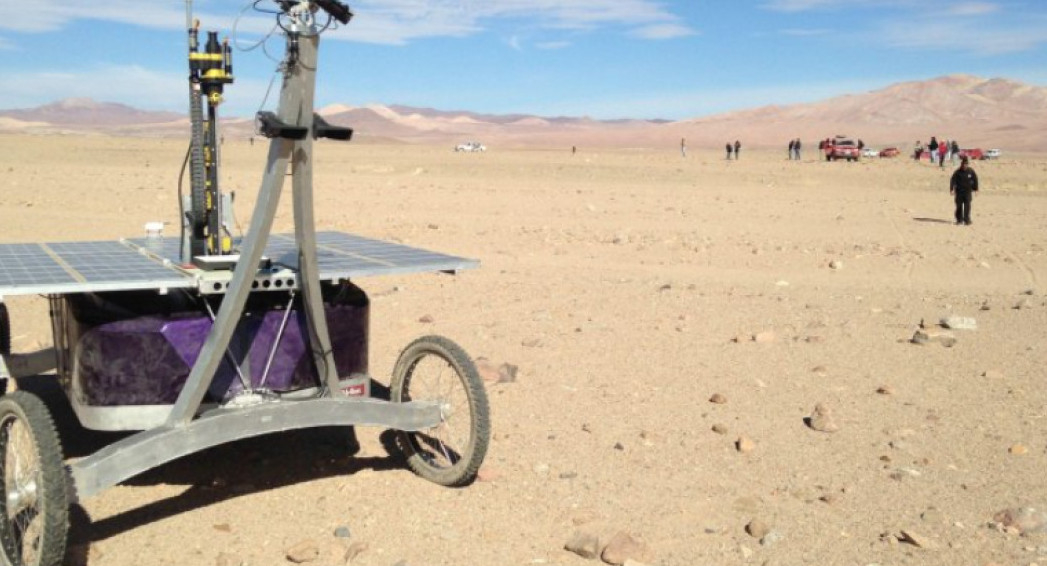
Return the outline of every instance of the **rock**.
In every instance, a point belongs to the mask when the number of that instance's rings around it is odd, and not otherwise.
[[[760,519],[754,518],[745,526],[745,530],[752,538],[761,539],[770,532],[770,527]]]
[[[298,564],[314,561],[318,559],[320,554],[320,549],[316,542],[309,539],[307,539],[299,542],[287,549],[285,555],[288,561]]]
[[[1021,444],[1013,444],[1009,449],[1009,453],[1013,455],[1024,455],[1028,453],[1028,448]]]
[[[476,368],[480,378],[486,382],[498,382],[500,376],[498,367],[489,360],[483,357],[475,359]]]
[[[615,565],[622,565],[628,560],[642,560],[647,559],[648,549],[646,543],[633,537],[627,533],[623,532],[618,532],[611,539],[601,554],[601,558],[605,563]]]
[[[1035,289],[1028,289],[1024,291],[1021,294],[1029,296],[1032,296],[1036,293]]]
[[[754,441],[747,436],[743,435],[736,440],[735,445],[738,452],[745,453],[749,453],[755,450],[756,445]]]
[[[1018,310],[1026,309],[1030,307],[1030,303],[1027,298],[1022,298],[1014,304],[1013,309]]]
[[[1006,529],[1016,529],[1020,534],[1035,533],[1042,533],[1047,532],[1047,511],[1032,507],[1020,507],[1018,508],[1006,509],[995,514],[994,519],[998,524]]]
[[[715,393],[709,398],[709,402],[716,404],[727,404],[727,398],[719,393]]]
[[[912,337],[911,342],[922,345],[936,342],[946,347],[951,347],[955,345],[956,339],[953,334],[939,328],[929,327],[917,330]]]
[[[929,538],[911,529],[901,530],[899,540],[923,549],[932,550],[937,549],[937,544]]]
[[[232,532],[232,526],[227,523],[222,523],[218,524],[214,524],[213,527],[216,531],[227,533]]]
[[[818,403],[815,407],[811,415],[806,419],[806,423],[811,429],[822,432],[830,433],[837,432],[839,428],[834,419],[830,408],[822,403]]]
[[[334,530],[334,536],[338,538],[350,538],[351,534],[350,528],[345,525],[341,525]]]
[[[498,383],[512,383],[516,381],[518,370],[518,366],[512,364],[504,363],[498,367],[499,378]]]
[[[590,532],[577,531],[572,537],[564,546],[565,549],[586,559],[595,559],[600,555],[601,545],[598,537]]]
[[[823,376],[827,374],[828,370],[826,366],[820,365],[811,369],[812,373],[815,373]]]
[[[842,269],[844,265],[842,261],[833,259],[829,263],[829,267],[834,270],[838,270]]]
[[[765,331],[757,333],[753,336],[752,340],[757,343],[773,343],[776,339],[776,334],[772,331]]]
[[[888,385],[884,385],[877,388],[877,393],[883,395],[894,395],[896,392],[892,386]]]
[[[1002,379],[1005,377],[1002,371],[994,369],[990,369],[982,373],[982,376],[991,379]]]
[[[784,539],[784,535],[776,531],[772,530],[760,539],[760,543],[762,546],[769,547]]]
[[[966,317],[951,315],[940,320],[940,323],[944,328],[958,330],[977,330],[977,320],[971,317]]]
[[[434,322],[434,318],[430,315],[426,314],[419,318],[418,322],[425,324],[429,324]]]
[[[353,560],[369,548],[367,542],[353,542],[348,547],[343,555],[343,560],[346,565],[351,564]]]
[[[718,434],[726,434],[728,431],[728,427],[725,425],[717,423],[717,424],[712,425],[711,430]]]
[[[482,356],[474,360],[480,379],[486,382],[501,383],[510,383],[516,381],[518,370],[518,366],[512,364],[504,363],[497,365]]]

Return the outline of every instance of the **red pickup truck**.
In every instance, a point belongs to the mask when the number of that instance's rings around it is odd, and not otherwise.
[[[854,141],[847,138],[839,136],[835,138],[826,140],[824,147],[824,151],[827,161],[834,161],[840,159],[845,159],[848,161],[858,161],[860,158],[860,151],[857,144]]]

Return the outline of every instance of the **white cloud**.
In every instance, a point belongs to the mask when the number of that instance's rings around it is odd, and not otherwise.
[[[656,24],[642,27],[629,32],[631,36],[643,39],[653,39],[657,40],[666,39],[671,39],[695,35],[696,33],[692,28],[678,24],[669,23],[665,24]]]
[[[961,2],[948,7],[947,12],[952,15],[961,16],[974,16],[983,15],[999,11],[1001,7],[996,4],[987,2]]]
[[[637,32],[638,37],[664,38],[671,32],[676,37],[687,35],[688,29],[681,20],[657,0],[359,0],[352,4],[356,16],[351,24],[331,35],[342,39],[385,44],[403,44],[415,39],[430,37],[461,37],[477,33],[491,26],[504,24],[553,29],[590,30],[608,26],[627,27],[668,26],[647,33]],[[72,22],[83,20],[108,21],[149,28],[185,29],[186,21],[183,3],[173,1],[143,3],[139,0],[109,0],[102,2],[91,0],[36,0],[30,9],[8,10],[0,21],[0,28],[28,32],[51,32],[61,30]],[[242,0],[202,0],[195,4],[204,10],[194,14],[212,28],[230,29],[243,5]],[[248,11],[238,27],[243,31],[264,33],[272,27],[272,17]]]
[[[878,35],[879,39],[895,47],[951,51],[973,55],[996,55],[1030,50],[1047,43],[1047,22],[1035,19],[1020,26],[999,27],[980,20],[938,20],[898,21],[885,25]]]
[[[568,41],[549,41],[547,42],[541,42],[536,44],[535,47],[539,49],[548,50],[553,50],[566,48],[571,46],[573,44]]]
[[[771,0],[761,6],[770,10],[785,12],[802,12],[842,4],[839,0]]]

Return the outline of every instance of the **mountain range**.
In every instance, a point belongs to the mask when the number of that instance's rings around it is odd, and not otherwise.
[[[740,139],[746,147],[778,147],[797,137],[813,145],[814,141],[835,135],[847,135],[865,140],[868,145],[905,145],[934,136],[960,140],[963,146],[987,146],[1037,152],[1047,148],[1047,88],[1001,78],[986,79],[967,75],[950,75],[929,80],[898,83],[875,91],[840,96],[816,102],[782,106],[775,105],[684,120],[598,120],[585,117],[545,117],[522,114],[499,115],[393,105],[348,106],[337,103],[318,110],[331,123],[353,127],[359,141],[394,141],[408,143],[449,143],[476,139],[490,146],[545,147],[649,147],[676,146],[683,137],[691,147],[720,147],[725,142]],[[30,109],[0,110],[0,132],[55,133],[96,133],[113,135],[176,137],[188,134],[188,117],[177,113],[147,111],[120,104],[82,99],[68,99]],[[254,133],[252,119],[232,118],[223,121],[222,131],[225,136],[248,137]]]

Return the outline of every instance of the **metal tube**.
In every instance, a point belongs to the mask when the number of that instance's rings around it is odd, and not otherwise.
[[[232,365],[238,376],[245,391],[250,391],[252,388],[250,384],[243,374],[240,368],[228,347],[226,348],[225,355],[230,364]],[[213,325],[216,318],[215,314],[208,301],[205,299],[203,300]]]
[[[275,339],[267,360],[260,382],[259,388],[264,388],[270,371],[271,365],[275,357],[276,352],[281,341],[290,315],[293,309],[293,303],[295,296],[295,291],[291,289],[289,301],[287,306]]]

